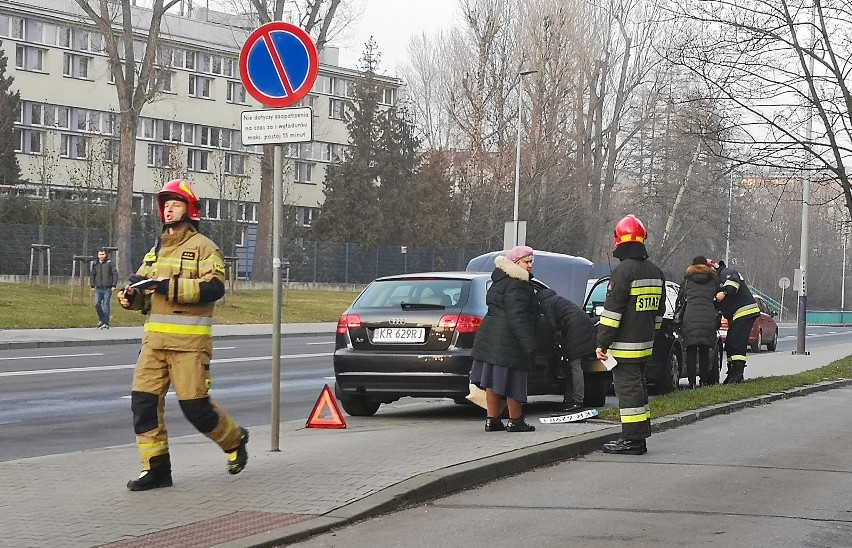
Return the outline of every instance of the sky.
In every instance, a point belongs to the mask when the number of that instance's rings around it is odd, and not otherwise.
[[[379,71],[390,75],[398,74],[396,67],[406,64],[408,47],[411,37],[425,32],[429,35],[433,35],[439,30],[445,30],[452,26],[453,22],[458,16],[457,0],[360,0],[363,6],[363,14],[353,27],[347,44],[341,43],[331,44],[340,47],[340,64],[345,67],[356,68],[365,44],[371,35],[373,36],[382,55]]]

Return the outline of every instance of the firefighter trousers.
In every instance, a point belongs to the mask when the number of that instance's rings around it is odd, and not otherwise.
[[[170,383],[173,387],[184,415],[195,428],[213,441],[226,453],[234,450],[239,446],[241,433],[238,426],[231,417],[211,400],[208,394],[211,385],[210,368],[210,352],[205,350],[182,351],[155,349],[143,344],[135,367],[131,398],[135,433],[142,470],[151,470],[153,457],[155,463],[163,463],[162,467],[170,466],[167,428],[164,419],[165,399]]]
[[[742,317],[732,321],[729,318],[729,326],[726,337],[725,348],[728,363],[738,365],[744,368],[746,365],[746,352],[749,338],[756,316],[751,316],[747,317]]]
[[[619,404],[619,409],[622,428],[622,437],[627,440],[636,441],[648,438],[651,434],[649,399],[645,377],[646,362],[635,363],[619,362],[612,371],[614,388]]]

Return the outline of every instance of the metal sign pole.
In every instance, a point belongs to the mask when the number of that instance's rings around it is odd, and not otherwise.
[[[283,207],[283,152],[282,145],[275,145],[273,156],[273,183],[274,187],[273,196],[274,203],[273,214],[273,307],[272,362],[271,435],[271,451],[275,452],[279,451],[280,427],[280,399],[281,369],[280,365],[281,347],[282,277],[281,242]]]

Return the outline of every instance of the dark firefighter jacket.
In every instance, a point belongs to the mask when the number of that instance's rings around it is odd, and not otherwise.
[[[637,257],[630,257],[625,259],[613,270],[608,287],[604,310],[599,323],[597,338],[597,345],[620,362],[635,363],[648,361],[652,354],[656,330],[660,327],[666,306],[664,292],[664,276],[659,268],[647,258]]]
[[[760,310],[744,279],[738,271],[729,267],[725,267],[719,271],[719,291],[725,292],[725,297],[721,302],[717,302],[717,307],[728,320],[730,322],[746,317],[756,316],[760,314]]]

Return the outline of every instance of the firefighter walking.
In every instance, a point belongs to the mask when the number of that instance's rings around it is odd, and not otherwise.
[[[744,382],[744,370],[746,366],[746,351],[751,330],[756,319],[760,315],[760,310],[743,277],[737,270],[726,266],[725,261],[719,261],[719,289],[715,298],[717,307],[728,322],[728,329],[725,342],[725,349],[727,356],[727,374],[723,384],[736,384]]]
[[[140,310],[147,316],[141,350],[135,367],[131,397],[134,426],[142,471],[138,478],[128,482],[127,486],[132,492],[172,486],[171,468],[167,430],[164,420],[165,396],[171,383],[177,395],[182,412],[194,427],[216,443],[227,455],[227,471],[233,475],[242,471],[248,460],[247,445],[249,433],[212,401],[208,394],[211,384],[212,331],[214,303],[225,294],[223,256],[217,245],[198,231],[200,216],[198,198],[188,182],[173,179],[157,195],[158,210],[164,229],[156,245],[144,258],[142,265],[131,279],[131,284],[149,284],[134,288],[127,285],[119,294],[119,302],[124,308]]]
[[[603,449],[605,453],[640,455],[647,452],[646,440],[651,434],[649,401],[645,375],[646,365],[652,354],[656,330],[660,328],[665,309],[664,278],[661,270],[650,260],[644,243],[647,235],[644,225],[634,215],[627,215],[618,222],[615,228],[615,249],[612,254],[622,262],[612,271],[603,311],[598,329],[596,354],[598,359],[605,360],[611,355],[618,363],[612,370],[614,387],[618,401],[623,435],[617,440],[604,444]]]

